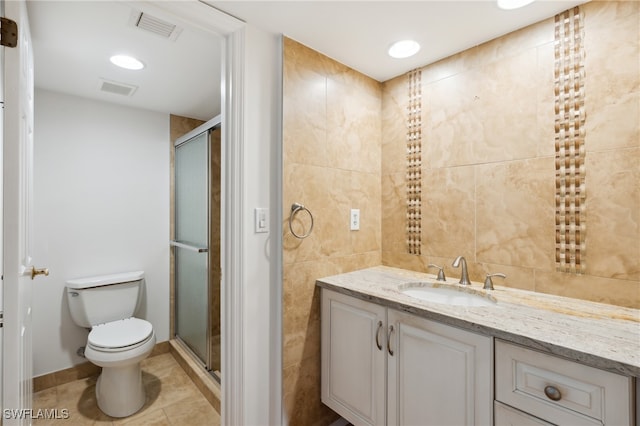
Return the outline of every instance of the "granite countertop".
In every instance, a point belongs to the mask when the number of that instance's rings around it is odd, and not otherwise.
[[[591,366],[626,375],[640,377],[640,310],[497,286],[493,291],[482,290],[482,283],[473,282],[471,286],[459,286],[456,279],[447,279],[446,284],[435,283],[435,275],[382,266],[318,279],[317,286],[454,326],[485,334],[574,360]],[[455,306],[424,301],[402,294],[399,290],[408,284],[425,281],[433,282],[437,285],[448,285],[464,291],[470,291],[497,302],[491,306],[477,307]]]

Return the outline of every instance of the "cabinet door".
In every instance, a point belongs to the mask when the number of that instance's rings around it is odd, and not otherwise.
[[[386,352],[384,351],[386,315],[386,308],[341,294],[323,288],[322,293],[322,401],[328,406],[355,425],[385,425]]]
[[[391,349],[388,359],[388,425],[435,425],[439,426],[492,425],[493,387],[492,338],[389,309],[388,314],[389,328],[394,327],[391,336]]]

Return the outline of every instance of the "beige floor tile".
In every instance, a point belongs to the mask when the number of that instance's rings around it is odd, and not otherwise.
[[[169,419],[171,425],[177,425],[175,426],[186,425],[215,426],[220,426],[220,416],[202,395],[191,399],[175,403],[163,408],[163,410]]]
[[[178,365],[176,361],[170,353],[166,353],[159,355],[146,359],[141,362],[141,366],[144,371],[153,374],[157,374],[167,369],[170,369]]]
[[[131,417],[126,418],[119,421],[114,421],[114,425],[141,426],[170,426],[171,424],[168,419],[166,415],[162,409],[156,409],[151,411],[143,410],[139,416]]]
[[[90,378],[81,379],[57,386],[57,400],[60,407],[58,408],[70,408],[69,405],[75,405],[78,401],[81,394],[89,387],[94,387],[98,377],[88,377]]]
[[[57,393],[57,388],[53,387],[34,393],[33,398],[33,406],[43,409],[53,409],[57,408],[58,404]]]
[[[33,425],[43,426],[126,425],[155,425],[159,426],[172,425],[220,425],[220,416],[204,397],[170,353],[150,357],[142,362],[143,376],[146,392],[146,401],[142,409],[133,415],[125,418],[111,418],[98,409],[95,393],[96,376],[78,380],[41,391],[34,394],[33,401],[34,414],[39,410],[56,410],[59,415],[65,410],[68,414],[68,419],[54,419],[42,418],[34,419]]]

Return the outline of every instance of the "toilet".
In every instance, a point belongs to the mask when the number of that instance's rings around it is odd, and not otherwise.
[[[95,365],[103,368],[96,384],[96,396],[98,407],[106,414],[112,417],[126,417],[138,411],[145,404],[145,392],[142,381],[140,362],[150,354],[156,342],[155,334],[151,323],[142,319],[133,317],[140,301],[144,276],[144,271],[131,272],[69,280],[66,284],[67,298],[72,319],[77,325],[90,329],[84,353],[86,358]]]

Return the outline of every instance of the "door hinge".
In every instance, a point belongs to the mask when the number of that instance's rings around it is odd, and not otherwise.
[[[0,45],[8,47],[17,47],[18,31],[16,22],[8,18],[0,17]]]

